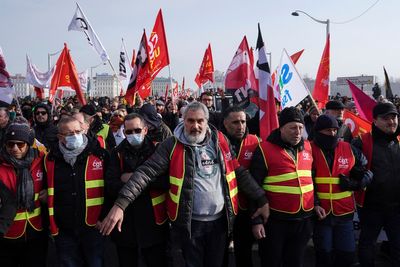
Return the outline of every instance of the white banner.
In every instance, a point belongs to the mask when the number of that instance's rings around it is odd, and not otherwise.
[[[33,64],[31,63],[30,59],[27,55],[26,57],[27,61],[27,65],[26,82],[36,87],[41,88],[49,88],[52,76],[55,70],[55,66],[47,72],[40,72],[37,67]]]
[[[279,65],[278,74],[280,91],[281,99],[281,105],[282,109],[286,107],[295,106],[300,103],[303,99],[309,95],[309,91],[306,85],[297,70],[286,50],[284,48],[281,58],[280,67]]]
[[[107,53],[101,42],[83,12],[79,5],[77,3],[77,8],[75,13],[69,25],[68,30],[69,31],[73,30],[77,31],[81,31],[84,32],[87,39],[90,45],[94,48],[101,58],[102,62],[107,62],[109,58]]]
[[[85,71],[78,73],[78,77],[80,82],[82,92],[85,92],[87,90],[88,80],[88,69],[85,70]]]

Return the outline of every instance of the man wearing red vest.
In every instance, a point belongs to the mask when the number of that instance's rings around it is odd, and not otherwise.
[[[124,220],[122,226],[122,233],[114,230],[111,236],[116,245],[120,267],[126,267],[139,266],[141,256],[147,267],[158,267],[167,266],[166,247],[167,242],[168,226],[166,222],[166,213],[163,205],[160,214],[159,209],[160,204],[157,200],[157,197],[151,198],[153,192],[151,189],[162,189],[162,193],[168,189],[168,185],[164,186],[153,183],[150,187],[150,190],[145,190],[135,202],[130,205],[125,209]],[[140,114],[132,113],[125,117],[124,122],[124,133],[126,137],[111,153],[110,163],[106,173],[106,189],[112,204],[118,196],[119,191],[129,179],[133,172],[147,160],[152,155],[157,147],[147,135],[147,128],[144,119]]]
[[[357,149],[348,143],[343,141],[339,141],[338,132],[339,126],[337,120],[333,117],[329,115],[320,115],[316,121],[314,128],[314,139],[312,144],[313,162],[313,176],[315,189],[315,209],[318,219],[315,224],[313,239],[316,252],[316,266],[332,266],[343,267],[350,266],[354,263],[355,253],[355,242],[353,226],[353,217],[355,209],[355,205],[353,191],[365,188],[372,181],[372,172],[366,169],[367,161],[364,155]]]
[[[354,141],[354,145],[363,151],[368,160],[368,167],[374,174],[374,178],[371,184],[367,188],[365,192],[365,200],[358,198],[358,204],[363,206],[359,213],[361,229],[359,243],[359,259],[361,266],[374,266],[375,256],[375,244],[380,231],[384,228],[388,237],[390,250],[390,255],[392,266],[400,266],[400,163],[400,151],[399,138],[400,130],[398,122],[398,112],[395,106],[391,103],[378,103],[373,110],[373,118],[372,131],[364,134],[359,138]]]
[[[250,169],[253,176],[265,190],[271,212],[270,216],[266,224],[256,218],[253,222],[253,233],[259,241],[259,252],[261,260],[261,266],[275,267],[282,266],[303,266],[303,261],[306,245],[312,234],[312,219],[314,204],[314,194],[312,177],[311,173],[313,157],[310,143],[301,137],[304,130],[304,120],[301,111],[294,107],[282,109],[279,119],[279,128],[271,132],[266,141],[261,143],[254,154]]]
[[[244,110],[237,106],[231,106],[223,112],[223,127],[221,131],[227,136],[230,142],[232,149],[235,153],[240,165],[247,169],[251,162],[255,150],[259,144],[259,138],[255,135],[249,134],[246,124],[246,114]],[[239,192],[239,211],[234,223],[233,233],[235,264],[238,267],[244,266],[249,267],[253,266],[252,263],[252,247],[255,240],[251,231],[251,215],[247,206],[247,200],[243,194],[244,193]]]
[[[103,238],[95,227],[101,215],[104,199],[104,173],[107,168],[109,155],[105,149],[101,148],[97,140],[84,134],[80,123],[75,118],[68,116],[61,119],[58,123],[58,144],[51,148],[45,159],[45,168],[47,176],[49,217],[50,229],[55,241],[57,256],[60,266],[76,266],[103,267],[104,242]]]
[[[43,226],[43,213],[47,213],[41,207],[46,199],[46,191],[43,184],[43,161],[44,153],[37,150],[31,147],[34,139],[34,133],[27,124],[20,124],[12,123],[7,128],[5,134],[5,142],[0,154],[1,158],[0,171],[0,183],[4,184],[12,193],[16,200],[16,212],[13,222],[6,232],[1,234],[0,243],[0,265],[6,267],[46,266],[47,244],[47,232]],[[8,216],[5,214],[1,214],[1,217]]]
[[[170,236],[173,249],[179,248],[182,252],[185,266],[221,266],[227,241],[227,237],[232,231],[233,220],[238,211],[238,188],[260,207],[253,216],[262,215],[265,220],[268,216],[268,209],[264,192],[244,168],[240,167],[230,149],[228,141],[224,135],[213,127],[208,125],[208,110],[204,104],[197,102],[191,102],[185,109],[183,115],[183,122],[178,125],[174,132],[174,136],[167,139],[159,145],[154,154],[141,166],[134,172],[129,180],[121,190],[113,207],[103,222],[100,229],[103,234],[109,234],[116,224],[120,230],[123,217],[123,210],[128,206],[130,202],[134,201],[145,188],[160,175],[169,173],[169,190],[165,200],[168,216],[171,223]]]

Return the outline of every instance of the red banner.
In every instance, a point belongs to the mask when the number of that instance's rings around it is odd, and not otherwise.
[[[214,68],[212,55],[211,46],[210,43],[204,54],[201,66],[200,67],[198,75],[196,76],[195,83],[200,84],[199,87],[208,81],[214,82]]]
[[[361,134],[371,131],[372,127],[371,123],[366,120],[365,120],[351,112],[347,110],[345,110],[343,118],[344,123],[349,127],[352,133],[353,137],[357,137]]]
[[[312,93],[312,97],[313,97],[315,101],[318,101],[318,108],[322,109],[328,101],[329,88],[329,84],[330,62],[330,36],[328,35],[326,40],[326,44],[323,52],[319,67],[316,78],[314,89]]]

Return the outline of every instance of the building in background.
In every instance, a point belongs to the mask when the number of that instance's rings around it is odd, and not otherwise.
[[[166,87],[168,84],[169,92],[171,92],[170,78],[160,77],[156,77],[153,81],[151,87],[153,96],[164,96],[165,94]],[[177,81],[176,80],[172,78],[172,82],[173,86]]]
[[[34,92],[33,86],[32,86],[26,82],[26,77],[21,74],[17,74],[15,75],[10,77],[12,81],[17,97],[25,97],[29,95],[33,95],[33,90]]]
[[[93,79],[92,83],[91,83],[89,92],[90,96],[96,97],[107,96],[111,98],[112,98],[119,95],[120,93],[120,88],[119,84],[118,79],[115,75],[112,75],[105,73],[100,74],[96,73],[96,75]]]

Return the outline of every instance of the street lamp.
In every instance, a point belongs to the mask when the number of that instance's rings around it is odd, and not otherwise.
[[[56,55],[60,53],[63,49],[62,49],[58,51],[53,53],[48,53],[48,70],[50,70],[51,64],[51,57]]]
[[[299,13],[301,13],[307,16],[313,20],[318,23],[325,24],[326,26],[326,35],[328,38],[328,36],[330,32],[329,28],[330,22],[330,20],[328,19],[324,21],[325,20],[320,20],[313,17],[307,13],[303,11],[299,10],[296,10],[290,14],[293,16],[299,16]]]

